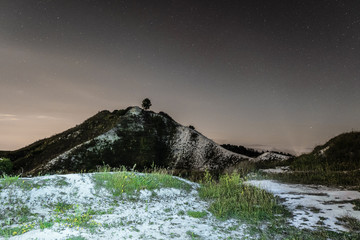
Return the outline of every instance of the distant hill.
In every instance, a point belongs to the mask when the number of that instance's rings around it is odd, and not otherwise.
[[[141,170],[155,165],[172,169],[190,171],[201,171],[205,170],[220,171],[234,164],[251,159],[246,156],[228,151],[195,130],[181,125],[163,112],[157,113],[150,111],[146,111],[138,107],[130,107],[124,110],[102,111],[79,125],[66,131],[36,142],[24,148],[14,151],[0,152],[0,157],[8,157],[13,163],[15,172],[30,175],[41,173],[90,171],[95,170],[97,166],[107,164],[113,167],[126,166],[131,167],[136,164],[137,169]]]
[[[351,132],[347,133],[341,134],[333,138],[323,145],[318,146],[314,148],[312,152],[308,154],[304,154],[294,159],[290,165],[291,169],[301,171],[329,170],[332,171],[351,171],[360,169],[360,132]]]
[[[263,161],[280,161],[287,160],[290,158],[294,157],[294,156],[288,153],[281,152],[275,151],[262,151],[250,148],[247,148],[243,146],[239,145],[223,144],[222,147],[226,149],[235,153],[241,154],[255,159],[252,160],[256,162]]]
[[[247,148],[243,146],[239,145],[223,144],[221,146],[226,149],[233,152],[244,155],[250,157],[255,158],[259,156],[265,152],[263,151],[259,151],[251,148]]]

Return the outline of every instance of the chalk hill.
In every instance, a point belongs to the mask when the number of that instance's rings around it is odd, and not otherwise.
[[[102,111],[75,127],[46,139],[40,140],[24,148],[15,151],[5,152],[0,152],[1,157],[10,158],[14,165],[14,171],[26,175],[33,175],[39,173],[70,172],[87,171],[95,170],[97,166],[107,164],[113,167],[118,167],[123,165],[131,167],[136,164],[137,169],[141,170],[152,165],[187,171],[201,171],[205,170],[220,171],[235,164],[252,158],[226,150],[194,129],[180,125],[164,112],[157,113],[150,111],[146,111],[138,107],[130,107],[124,110]]]

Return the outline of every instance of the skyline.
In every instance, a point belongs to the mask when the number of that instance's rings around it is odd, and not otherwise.
[[[156,1],[33,1],[8,0],[0,2],[0,150],[14,150],[73,127],[102,110],[120,109],[141,104],[142,99],[148,97],[152,102],[151,111],[164,111],[181,124],[194,126],[202,134],[220,144],[225,143],[265,149],[273,149],[299,153],[308,151],[341,133],[359,129],[360,117],[360,4],[355,1],[240,1]]]

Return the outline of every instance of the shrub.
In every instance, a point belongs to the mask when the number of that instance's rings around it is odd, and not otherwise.
[[[13,165],[10,159],[6,158],[0,158],[0,174],[10,174],[12,172],[13,166]]]

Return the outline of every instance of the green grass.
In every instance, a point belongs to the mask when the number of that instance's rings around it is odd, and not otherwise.
[[[0,220],[4,222],[4,226],[9,226],[15,224],[22,225],[20,224],[26,223],[35,219],[37,217],[30,210],[30,208],[22,201],[13,197],[14,196],[10,196],[10,201],[6,203],[2,203],[3,207],[4,213],[0,214]]]
[[[54,224],[54,222],[52,221],[39,221],[38,223],[41,230],[43,230],[47,228],[51,228]]]
[[[194,218],[202,218],[206,216],[207,216],[208,213],[205,211],[187,211],[187,215]]]
[[[0,236],[2,236],[6,238],[10,238],[9,237],[23,234],[35,228],[36,224],[37,223],[28,223],[26,224],[22,224],[18,226],[14,227],[1,227],[0,230]]]
[[[200,239],[200,236],[197,234],[191,231],[187,231],[186,234],[190,237],[191,237],[192,240],[195,240]]]
[[[218,182],[214,181],[209,173],[206,173],[199,192],[200,197],[212,201],[209,210],[211,212],[217,217],[221,219],[236,218],[251,221],[266,220],[273,219],[275,214],[283,214],[288,213],[285,208],[278,204],[278,200],[271,194],[259,188],[245,184],[239,173],[228,174],[221,176]]]
[[[8,187],[15,186],[20,188],[20,189],[29,191],[35,188],[38,189],[45,186],[51,185],[55,185],[56,187],[60,187],[69,185],[69,183],[62,177],[58,177],[54,180],[50,179],[43,179],[39,181],[34,182],[32,179],[21,179],[20,180],[19,175],[13,176],[11,176],[4,174],[3,175],[0,179],[0,190],[10,188]]]
[[[190,185],[170,175],[160,172],[139,174],[134,172],[118,171],[120,172],[109,173],[111,172],[104,172],[95,174],[94,177],[96,188],[104,187],[110,191],[114,196],[123,196],[124,192],[128,196],[133,196],[139,194],[139,191],[146,189],[151,191],[156,189],[163,188],[174,188],[181,189],[190,190]]]
[[[266,178],[279,180],[290,183],[311,184],[317,184],[329,186],[351,186],[355,189],[360,189],[360,170],[343,172],[343,171],[318,170],[317,170],[315,171],[300,171],[280,173],[275,174],[271,173],[263,174],[263,177]]]
[[[80,228],[94,228],[102,225],[92,220],[93,216],[93,214],[97,212],[88,207],[87,211],[77,204],[69,204],[62,202],[58,202],[53,210],[55,214],[53,216],[53,220],[48,222],[50,223],[53,222],[61,224],[66,227],[79,229]]]
[[[59,202],[55,204],[55,207],[54,212],[61,213],[67,212],[68,210],[73,209],[74,205],[73,204],[69,204],[65,202]]]
[[[179,210],[177,214],[180,216],[186,215],[184,214],[186,213],[182,210],[180,210],[180,212]]]
[[[340,222],[343,225],[351,231],[360,233],[360,221],[353,217],[349,216],[342,216],[344,217],[337,218]]]
[[[4,173],[1,179],[0,177],[0,190],[8,188],[8,187],[17,183],[19,179],[19,176],[9,176],[5,174]]]

